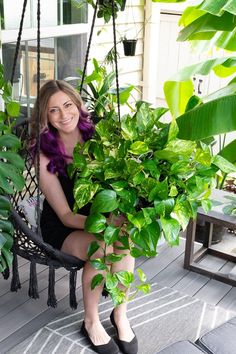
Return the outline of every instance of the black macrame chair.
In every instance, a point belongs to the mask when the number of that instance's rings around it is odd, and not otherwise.
[[[76,285],[77,271],[83,267],[85,262],[75,257],[58,250],[43,241],[40,230],[40,204],[39,173],[35,173],[35,170],[32,164],[32,157],[27,147],[30,138],[29,127],[30,118],[25,118],[15,125],[14,132],[20,139],[22,143],[22,147],[19,152],[25,161],[25,169],[24,173],[25,181],[25,186],[22,192],[17,192],[11,197],[12,205],[11,217],[14,227],[14,243],[12,251],[13,255],[11,291],[17,291],[21,286],[18,269],[18,255],[30,261],[30,267],[29,288],[28,295],[32,298],[38,299],[39,295],[37,279],[36,264],[40,264],[47,265],[49,269],[48,295],[47,306],[56,307],[57,303],[55,292],[55,270],[63,266],[69,272],[70,305],[72,309],[77,309],[76,290]],[[27,220],[19,205],[19,201],[37,196],[36,216],[37,220],[37,226],[36,231],[32,227]],[[38,0],[37,13],[37,95],[39,95],[40,83],[40,0]],[[119,90],[116,42],[115,20],[114,11],[114,0],[112,0],[113,16],[113,37],[115,53],[115,63],[118,117],[120,120],[120,113]],[[15,52],[11,82],[13,81],[19,50],[27,0],[24,0],[21,19]],[[86,54],[80,91],[81,93],[86,70],[95,22],[97,12],[98,0],[97,0],[94,12]],[[40,128],[39,115],[39,111],[40,107],[37,107],[38,112],[37,133],[37,155],[40,150],[39,135]],[[6,280],[9,276],[9,268],[3,273]],[[36,171],[39,171],[39,158],[37,161]],[[103,295],[106,295],[105,290]]]

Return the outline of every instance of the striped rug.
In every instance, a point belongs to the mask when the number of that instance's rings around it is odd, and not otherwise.
[[[215,307],[197,299],[184,294],[170,288],[162,287],[158,284],[152,284],[152,290],[149,294],[136,296],[128,305],[128,316],[132,326],[137,335],[139,342],[139,354],[155,354],[164,347],[176,341],[188,339],[187,340],[195,341],[199,336],[231,318],[235,313],[227,311],[219,307]],[[83,320],[82,302],[78,308],[82,310],[74,311],[69,310],[53,321],[49,323],[16,347],[8,352],[8,354],[83,354],[94,353],[86,339],[80,334],[79,329]],[[100,304],[99,311],[102,322],[108,333],[114,338],[115,332],[110,322],[109,317],[112,310],[112,302],[106,299]]]

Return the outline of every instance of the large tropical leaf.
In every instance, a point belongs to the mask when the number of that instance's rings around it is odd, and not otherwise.
[[[217,47],[225,49],[229,51],[236,51],[236,27],[234,30],[230,32],[226,31],[222,31],[220,35],[215,38],[217,39],[213,42],[216,46]]]
[[[230,57],[209,59],[209,60],[194,64],[190,66],[184,68],[170,78],[170,80],[165,82],[164,87],[165,98],[169,108],[171,112],[174,117],[178,117],[184,113],[188,102],[194,91],[194,88],[191,80],[194,75],[199,74],[204,76],[209,74],[213,70],[217,76],[222,77],[226,77],[231,75],[236,72],[236,57]]]
[[[204,15],[205,13],[206,12],[199,9],[194,6],[188,6],[184,11],[179,21],[179,25],[185,27],[194,21],[198,18]]]
[[[220,98],[226,96],[231,95],[236,93],[236,82],[232,81],[231,83],[224,87],[223,87],[216,91],[208,95],[201,98],[201,101],[204,103]]]
[[[193,83],[189,80],[187,81],[166,81],[164,85],[164,92],[166,101],[171,113],[173,117],[177,117],[184,113],[188,102],[191,96],[193,95],[194,89]]]
[[[19,149],[21,145],[21,143],[20,141],[15,135],[11,134],[0,135],[0,148],[6,148],[4,147],[15,149]]]
[[[236,130],[236,121],[235,117],[236,107],[236,95],[234,94],[232,95],[226,96],[206,103],[195,108],[187,112],[181,116],[176,119],[179,128],[179,132],[178,136],[180,139],[193,140],[198,140],[227,132]]]
[[[220,151],[220,155],[229,161],[229,162],[234,163],[236,162],[236,140],[234,140],[227,145]]]
[[[224,11],[226,11],[228,12],[236,15],[236,4],[235,0],[205,0],[197,7],[200,9],[210,13],[214,15],[221,16]]]
[[[216,33],[216,31],[233,31],[235,27],[236,23],[236,16],[225,11],[220,17],[208,13],[198,18],[189,24],[180,31],[178,37],[178,41],[183,41],[195,39],[211,39]]]

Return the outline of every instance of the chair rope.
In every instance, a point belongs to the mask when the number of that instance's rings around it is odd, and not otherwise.
[[[85,75],[86,73],[89,56],[90,47],[91,47],[93,33],[95,25],[96,15],[97,14],[98,2],[100,0],[97,0],[95,6],[94,11],[91,28],[90,32],[89,39],[86,52],[84,66],[81,81],[80,90],[80,94],[81,94],[83,87]]]
[[[15,52],[14,56],[13,67],[11,78],[11,84],[13,84],[14,77],[16,68],[17,60],[18,60],[19,50],[20,46],[21,38],[23,27],[25,12],[27,4],[27,0],[24,0],[22,12],[20,24],[18,35],[17,39]]]
[[[120,103],[119,86],[118,69],[117,49],[116,34],[115,16],[115,7],[114,0],[112,0],[112,12],[113,30],[113,35],[114,49],[115,67],[116,83],[117,101],[117,110],[119,122],[120,122],[121,117],[120,116]]]
[[[37,190],[37,197],[36,210],[36,214],[37,232],[40,238],[42,238],[40,226],[40,189],[39,185],[40,177],[40,161],[39,157],[40,153],[40,104],[39,100],[40,86],[40,13],[40,0],[38,0],[37,7],[37,99],[37,104],[36,109],[37,113],[36,118],[37,116],[36,129],[36,160],[37,158],[36,164],[36,168]]]

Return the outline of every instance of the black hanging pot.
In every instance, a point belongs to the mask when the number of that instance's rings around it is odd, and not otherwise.
[[[123,43],[124,51],[125,56],[133,56],[135,55],[137,39],[123,39]]]

